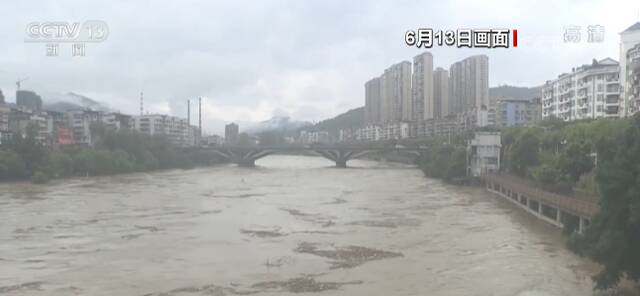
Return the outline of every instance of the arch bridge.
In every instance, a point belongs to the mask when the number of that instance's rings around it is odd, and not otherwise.
[[[266,156],[277,153],[302,152],[312,152],[335,162],[337,168],[346,168],[348,160],[361,157],[370,153],[383,152],[400,152],[415,156],[417,160],[429,148],[421,147],[417,148],[401,147],[376,147],[336,145],[337,146],[282,146],[264,147],[258,146],[254,147],[240,146],[227,146],[215,147],[209,148],[214,152],[220,156],[243,167],[255,167],[255,161]]]

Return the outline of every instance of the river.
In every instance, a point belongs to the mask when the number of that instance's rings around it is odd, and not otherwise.
[[[0,184],[0,294],[25,295],[278,295],[290,293],[324,295],[591,295],[593,264],[565,250],[559,230],[536,219],[478,188],[457,187],[424,177],[420,171],[411,166],[362,160],[350,161],[348,169],[331,168],[332,162],[316,157],[275,155],[259,160],[255,169],[226,166],[102,177],[58,180],[43,186],[20,183]]]

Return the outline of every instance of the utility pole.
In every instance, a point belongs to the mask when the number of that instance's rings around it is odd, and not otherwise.
[[[201,138],[202,134],[202,118],[201,107],[202,97],[199,97],[199,129],[199,135]]]

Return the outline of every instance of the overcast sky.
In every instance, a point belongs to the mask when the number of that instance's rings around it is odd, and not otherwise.
[[[71,91],[91,97],[114,109],[133,114],[139,113],[139,93],[144,90],[146,111],[186,116],[186,99],[202,96],[205,130],[218,131],[220,121],[264,121],[275,114],[288,115],[297,120],[319,121],[364,104],[364,81],[379,75],[391,64],[410,59],[423,50],[404,45],[405,30],[427,27],[438,29],[477,28],[515,28],[519,30],[518,48],[484,50],[447,47],[433,48],[434,65],[448,68],[451,63],[470,55],[483,53],[489,56],[491,86],[506,84],[525,86],[539,85],[572,67],[605,57],[619,58],[619,33],[640,19],[640,1],[591,0],[483,1],[299,1],[130,1],[79,1],[49,0],[45,1],[5,1],[0,10],[0,87],[9,101],[14,101],[15,81],[20,77],[30,77],[21,87],[41,93],[63,93]],[[61,44],[58,57],[47,57],[45,44],[25,43],[27,24],[32,22],[57,21],[82,22],[86,20],[103,20],[108,24],[110,33],[106,42],[87,44],[85,57],[71,57],[71,44]],[[563,43],[563,27],[571,25],[582,26],[582,43]],[[603,25],[606,39],[601,43],[586,43],[587,25]]]

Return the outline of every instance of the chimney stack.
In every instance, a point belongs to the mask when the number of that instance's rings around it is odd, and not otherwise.
[[[190,126],[190,100],[187,100],[187,125]]]
[[[140,114],[142,117],[143,113],[143,92],[140,92]]]

